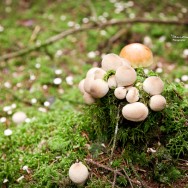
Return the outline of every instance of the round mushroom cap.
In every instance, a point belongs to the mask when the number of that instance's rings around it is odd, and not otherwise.
[[[84,87],[84,83],[85,79],[84,79],[80,81],[78,87],[80,91],[80,92],[84,94],[85,92]]]
[[[126,87],[119,87],[114,90],[114,94],[116,98],[121,100],[124,99],[125,99],[127,91],[125,88]]]
[[[117,87],[117,83],[115,77],[115,75],[113,75],[109,77],[107,83],[108,81],[108,85],[110,89],[115,89]]]
[[[103,79],[105,74],[106,74],[106,70],[105,72],[102,68],[100,68],[94,71],[94,79]]]
[[[74,183],[78,185],[83,185],[88,178],[89,174],[88,170],[86,166],[80,162],[72,164],[69,170],[69,177],[72,181]]]
[[[102,68],[95,67],[91,67],[93,68],[89,69],[86,75],[86,77],[93,75],[96,70],[100,70]]]
[[[129,61],[132,67],[134,68],[143,67],[147,67],[153,64],[153,55],[151,50],[146,46],[142,44],[138,43],[133,43],[128,45],[127,45],[122,49],[120,53],[120,57],[124,58]]]
[[[132,67],[124,66],[126,65],[119,67],[116,71],[115,76],[117,83],[118,87],[124,86],[128,86],[133,84],[136,80],[136,72]]]
[[[109,90],[108,83],[101,79],[97,79],[91,82],[93,83],[91,85],[89,94],[93,97],[96,98],[101,98],[105,96],[108,92]]]
[[[101,65],[103,70],[107,71],[111,70],[115,70],[116,71],[118,67],[123,66],[121,65],[128,64],[126,65],[130,66],[130,64],[121,58],[117,55],[112,53],[105,55],[102,60]]]
[[[143,83],[143,87],[144,91],[151,95],[156,95],[161,94],[164,88],[164,84],[162,80],[158,77],[156,76],[152,76],[146,79],[145,80]]]
[[[122,109],[122,113],[125,119],[136,122],[142,121],[146,119],[148,115],[148,109],[146,105],[140,102],[136,102],[134,103],[128,104],[123,107]]]
[[[166,105],[166,99],[161,95],[155,95],[151,97],[150,100],[149,105],[151,109],[151,110],[156,111],[160,111],[164,109]]]
[[[94,74],[95,73],[91,74],[85,78],[84,85],[84,91],[88,93],[90,93],[90,89],[92,84],[94,80]]]
[[[139,92],[137,88],[135,87],[131,87],[130,90],[129,88],[126,96],[126,100],[130,103],[133,103],[138,101],[139,99]]]
[[[84,92],[83,98],[86,104],[90,105],[94,103],[95,101],[95,100],[91,95],[86,92]]]
[[[27,115],[23,112],[17,112],[13,114],[12,119],[14,123],[19,124],[23,123],[27,117]]]

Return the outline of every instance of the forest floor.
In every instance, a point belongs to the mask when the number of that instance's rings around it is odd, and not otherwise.
[[[78,160],[86,164],[91,172],[86,187],[91,188],[130,187],[124,171],[128,173],[135,187],[163,187],[184,188],[188,187],[188,161],[179,161],[179,169],[184,171],[184,175],[178,177],[176,181],[155,181],[147,170],[136,166],[138,176],[133,175],[126,160],[122,156],[122,148],[116,148],[114,160],[110,162],[109,153],[111,146],[106,143],[100,143],[92,140],[88,132],[83,129],[88,123],[82,113],[84,103],[78,88],[79,81],[84,78],[87,71],[90,67],[100,65],[102,55],[109,53],[119,54],[122,47],[133,42],[143,43],[151,48],[154,55],[155,65],[150,68],[159,74],[162,78],[171,82],[182,82],[186,95],[188,91],[188,39],[187,26],[183,25],[152,23],[134,23],[93,29],[69,35],[63,39],[19,57],[0,62],[0,166],[0,184],[3,188],[8,187],[74,187],[68,177],[68,170],[71,164]],[[161,3],[147,1],[130,1],[126,2],[113,0],[105,1],[86,1],[80,0],[74,1],[48,0],[32,1],[22,0],[18,1],[4,0],[0,5],[0,56],[34,46],[39,45],[58,33],[92,23],[103,23],[114,18],[118,20],[141,18],[179,21],[188,20],[187,5],[185,1],[165,1]],[[24,111],[27,115],[27,119],[22,125],[16,125],[12,120],[12,115],[18,111]],[[8,136],[4,135],[6,129],[12,130],[12,134]],[[139,185],[139,176],[142,180],[143,185]],[[93,159],[96,163],[91,163],[88,159]],[[116,174],[118,168],[122,175]]]

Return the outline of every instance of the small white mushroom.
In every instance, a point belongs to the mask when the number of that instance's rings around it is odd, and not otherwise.
[[[88,170],[86,166],[80,162],[72,164],[69,170],[69,177],[73,183],[74,183],[79,186],[83,186],[88,178],[89,174]]]
[[[17,112],[13,114],[12,119],[14,123],[19,124],[23,123],[27,117],[25,113],[23,112]]]
[[[124,99],[125,99],[127,91],[125,88],[126,87],[119,87],[114,90],[114,94],[116,98],[121,100]]]
[[[140,102],[136,102],[134,103],[128,104],[123,107],[122,109],[122,113],[125,119],[136,122],[142,121],[146,119],[148,115],[148,110],[147,106]]]
[[[101,98],[105,96],[108,92],[109,90],[108,83],[101,79],[97,79],[91,82],[93,83],[91,85],[89,95],[90,93],[92,97],[97,98]]]
[[[118,68],[123,65],[126,64],[129,66],[130,66],[126,60],[124,60],[117,55],[112,53],[111,53],[109,54],[108,54],[103,57],[101,65],[103,70],[107,71],[111,70],[115,70],[116,72],[117,68]]]
[[[145,80],[143,83],[143,87],[144,91],[151,95],[156,95],[161,94],[164,88],[164,84],[162,80],[158,77],[156,76],[152,76],[146,79]]]
[[[93,81],[94,81],[94,74],[91,74],[85,78],[84,84],[84,88],[85,92],[90,93],[90,89]]]
[[[100,70],[100,68],[96,67],[91,67],[93,68],[89,69],[86,75],[86,77],[91,76],[89,75],[93,75],[96,70]]]
[[[115,76],[118,86],[119,87],[124,86],[128,86],[133,84],[136,80],[136,71],[131,67],[129,67],[125,65],[120,67],[116,70]]]
[[[150,100],[149,104],[150,108],[154,111],[160,111],[164,109],[166,105],[166,99],[161,95],[155,95],[151,97]]]
[[[115,77],[115,75],[113,75],[109,77],[107,83],[108,81],[108,85],[110,89],[115,89],[117,87],[117,83]]]
[[[126,100],[130,103],[133,103],[138,101],[139,99],[139,92],[137,88],[135,87],[131,87],[130,90],[129,88],[126,96]]]
[[[91,95],[86,92],[84,92],[83,98],[86,104],[90,105],[94,103],[95,101],[95,100]]]
[[[94,71],[94,79],[103,79],[103,78],[106,73],[107,72],[102,69],[100,68]]]
[[[84,94],[85,90],[84,89],[84,83],[85,79],[84,79],[80,81],[78,87],[80,91],[80,92]]]
[[[120,53],[120,57],[124,58],[129,61],[132,67],[134,68],[143,67],[147,67],[153,64],[153,55],[151,50],[146,46],[142,44],[138,43],[133,43],[128,45],[127,45],[122,49]]]

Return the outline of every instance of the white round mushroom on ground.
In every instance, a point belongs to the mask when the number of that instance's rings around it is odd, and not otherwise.
[[[161,95],[155,95],[150,98],[149,107],[152,109],[150,110],[156,111],[160,111],[164,109],[166,105],[166,99]]]
[[[131,121],[138,122],[142,121],[146,119],[148,115],[148,109],[146,105],[140,102],[136,102],[134,103],[128,104],[123,107],[122,110],[122,114],[124,118]]]
[[[152,76],[150,77],[149,77],[146,79],[145,80],[143,83],[143,90],[149,94],[152,95],[156,95],[161,94],[164,88],[164,84],[162,80],[158,77],[156,76]]]
[[[80,91],[80,92],[84,94],[85,90],[84,89],[84,85],[85,79],[84,79],[80,81],[78,87]]]
[[[136,71],[131,67],[125,65],[120,67],[116,70],[115,76],[117,83],[118,87],[124,86],[128,86],[133,84],[136,80],[136,75],[137,77]]]
[[[146,46],[142,44],[138,43],[133,43],[128,45],[127,45],[122,49],[120,53],[120,57],[124,58],[129,61],[132,67],[134,68],[143,67],[147,67],[153,64],[153,55],[151,50]]]
[[[125,65],[130,66],[129,62],[121,58],[117,55],[112,53],[105,55],[102,60],[101,65],[103,70],[107,71],[112,70],[116,71],[118,67],[119,68],[121,66]]]
[[[83,164],[81,163],[83,162],[79,162],[72,164],[69,170],[69,177],[73,183],[74,183],[79,186],[80,186],[84,185],[87,179],[88,179],[89,173],[87,167]]]
[[[109,90],[108,83],[101,79],[95,79],[97,80],[93,80],[91,85],[89,95],[90,93],[92,97],[97,98],[101,98],[105,96],[108,92]]]
[[[109,88],[111,89],[115,89],[117,87],[117,83],[115,77],[115,75],[111,75],[108,79],[108,82],[107,80]]]
[[[86,92],[84,92],[83,98],[86,104],[90,105],[94,103],[95,101],[95,100],[91,95]]]
[[[132,87],[129,89],[128,90],[126,97],[127,102],[132,103],[137,102],[139,99],[139,91],[136,87]]]
[[[12,117],[12,121],[17,124],[21,124],[22,123],[26,120],[27,116],[24,112],[18,112],[14,113]]]
[[[126,87],[118,87],[114,90],[114,94],[117,99],[121,99],[119,100],[125,99],[127,93],[127,89],[124,88]]]

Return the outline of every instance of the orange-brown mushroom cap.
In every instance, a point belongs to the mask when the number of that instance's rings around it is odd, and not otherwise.
[[[133,43],[128,45],[127,45],[122,49],[120,53],[120,57],[124,58],[130,62],[132,67],[134,68],[143,67],[147,67],[153,64],[153,55],[151,50],[146,46],[142,44],[138,43]]]

